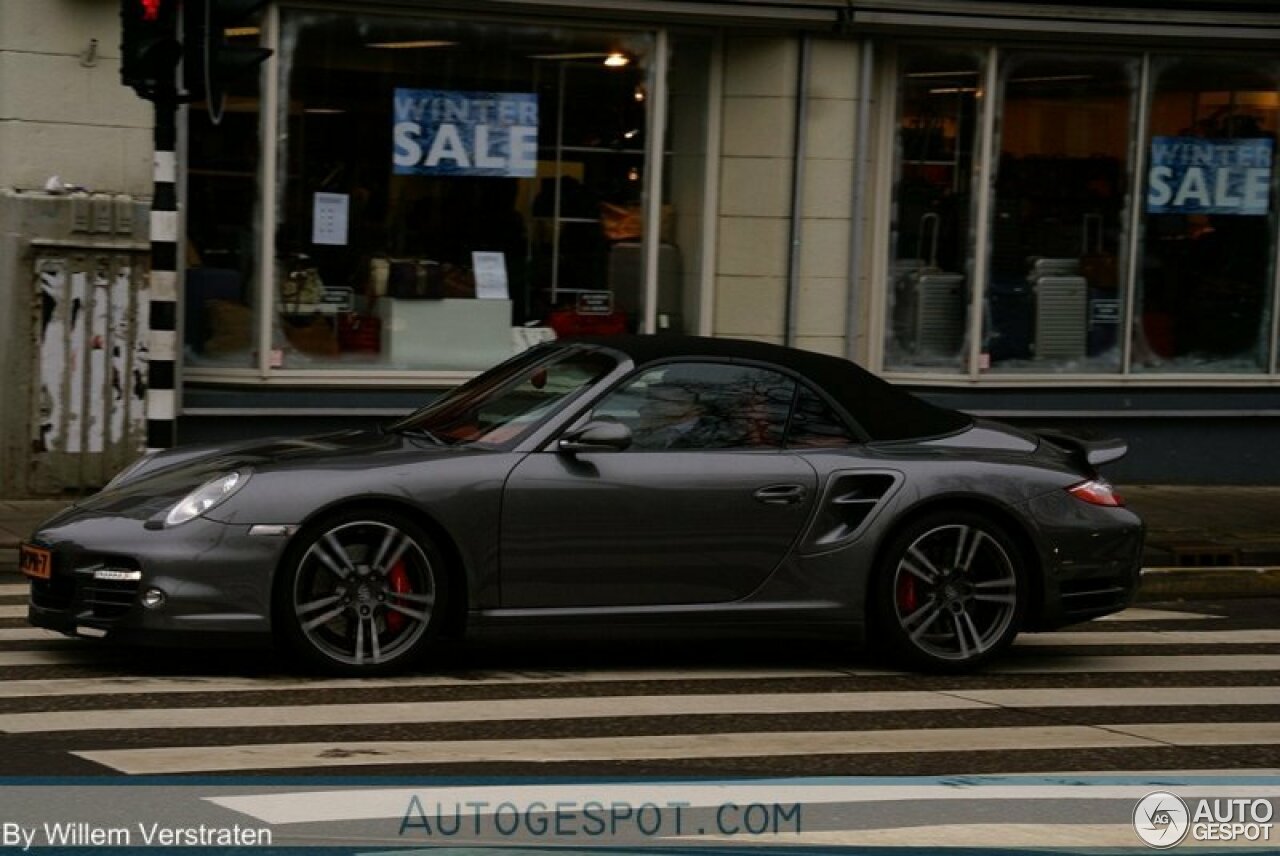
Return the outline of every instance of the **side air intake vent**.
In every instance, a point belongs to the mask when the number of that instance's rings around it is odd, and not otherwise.
[[[810,548],[828,548],[858,536],[876,508],[902,478],[899,474],[890,472],[858,472],[835,474],[830,482],[808,544]]]

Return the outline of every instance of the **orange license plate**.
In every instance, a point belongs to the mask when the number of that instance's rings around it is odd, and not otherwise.
[[[49,550],[31,545],[21,543],[19,551],[19,560],[20,570],[29,577],[40,579],[50,579],[52,571],[52,555]]]

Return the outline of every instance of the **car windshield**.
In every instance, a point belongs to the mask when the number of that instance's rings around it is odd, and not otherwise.
[[[615,358],[601,351],[551,346],[534,349],[505,362],[473,379],[412,414],[388,426],[388,430],[423,437],[439,445],[495,447],[517,440],[575,394],[599,381],[618,365]]]

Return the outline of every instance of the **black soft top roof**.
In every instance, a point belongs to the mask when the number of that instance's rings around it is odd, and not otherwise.
[[[710,358],[771,363],[790,369],[824,391],[847,411],[874,441],[902,440],[951,434],[971,426],[972,418],[962,413],[934,405],[888,383],[848,360],[808,351],[745,340],[683,336],[626,336],[577,338],[567,341],[615,349],[628,355],[637,366],[678,357]]]

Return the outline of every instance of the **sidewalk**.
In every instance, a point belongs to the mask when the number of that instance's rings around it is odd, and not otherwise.
[[[1143,517],[1147,526],[1143,596],[1205,596],[1280,593],[1280,487],[1118,485],[1118,489],[1130,507]],[[12,571],[16,564],[16,545],[43,520],[68,504],[67,500],[0,501],[0,572]]]

